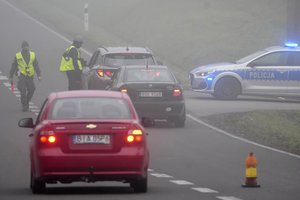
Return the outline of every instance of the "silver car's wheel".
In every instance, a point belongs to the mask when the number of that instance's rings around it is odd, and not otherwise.
[[[239,82],[236,78],[230,77],[226,77],[222,78],[217,82],[215,87],[213,96],[214,96],[219,99],[228,100],[232,100],[237,98],[237,97],[241,92],[241,86]]]

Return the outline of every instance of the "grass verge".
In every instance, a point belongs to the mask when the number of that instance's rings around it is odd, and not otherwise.
[[[213,115],[202,117],[200,119],[212,125],[228,132],[261,144],[300,155],[300,111],[282,110],[259,110],[255,111],[235,113],[227,113],[223,114]]]

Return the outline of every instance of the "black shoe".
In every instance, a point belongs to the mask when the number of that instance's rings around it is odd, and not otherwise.
[[[22,112],[27,112],[29,109],[29,105],[24,106],[22,108]]]

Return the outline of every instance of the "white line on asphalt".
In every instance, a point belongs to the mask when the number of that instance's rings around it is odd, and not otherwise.
[[[220,192],[207,188],[190,188],[193,190],[203,193],[218,193]]]
[[[223,200],[241,200],[241,199],[231,196],[219,196],[215,198],[217,198]]]
[[[184,180],[170,180],[170,182],[180,185],[193,185],[195,184]]]
[[[0,80],[7,80],[9,79],[5,76],[0,76]]]
[[[19,98],[21,95],[19,94],[14,95]]]
[[[37,109],[31,109],[32,112],[40,113],[38,112],[41,110]]]
[[[3,82],[3,83],[6,87],[10,87],[11,85],[11,84],[7,82]]]
[[[233,138],[244,142],[247,143],[261,147],[269,150],[284,154],[288,155],[293,157],[300,158],[300,155],[298,155],[291,153],[287,152],[277,149],[263,145],[257,143],[240,137],[234,135],[227,132],[223,130],[213,126],[193,116],[189,114],[187,114],[187,118],[188,117],[193,120],[212,129],[218,132]]]
[[[156,177],[159,178],[172,178],[174,177],[166,174],[156,173],[151,173],[151,175]]]
[[[38,109],[38,107],[34,105],[30,105],[29,108],[32,109]]]
[[[20,91],[16,89],[15,89],[13,93],[16,94],[20,94]]]
[[[148,168],[148,172],[153,172],[155,170]]]
[[[47,30],[60,38],[65,41],[69,43],[72,43],[72,41],[50,28],[45,25],[36,19],[15,6],[9,2],[5,0],[1,0],[5,3],[11,7],[15,10],[22,14],[36,23]],[[88,55],[91,56],[92,54],[86,50],[82,48],[82,51]]]

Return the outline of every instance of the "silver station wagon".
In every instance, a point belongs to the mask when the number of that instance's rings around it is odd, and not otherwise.
[[[258,52],[252,54],[232,63],[220,63],[197,67],[190,72],[189,77],[191,86],[194,91],[212,94],[215,98],[229,100],[235,99],[240,95],[252,95],[275,96],[282,96],[300,97],[300,49],[296,43],[286,43],[285,46],[270,47]]]

